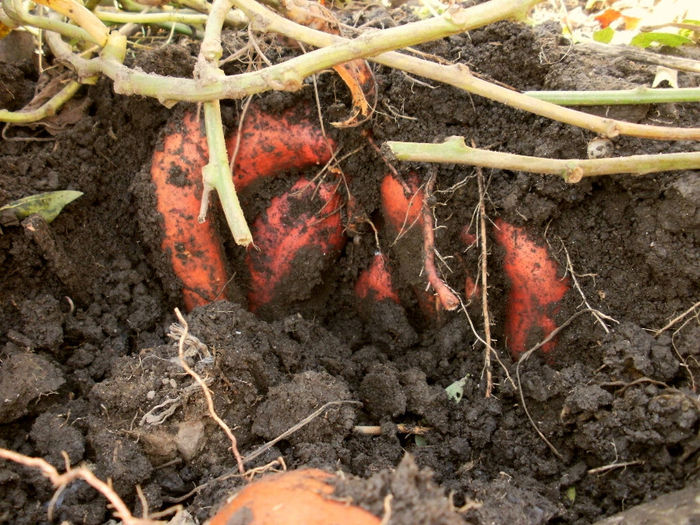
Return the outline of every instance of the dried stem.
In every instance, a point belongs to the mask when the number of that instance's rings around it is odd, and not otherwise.
[[[120,519],[126,525],[156,525],[164,522],[138,518],[133,516],[123,501],[110,485],[97,478],[89,469],[81,467],[73,469],[69,466],[67,455],[63,454],[66,459],[66,472],[61,474],[50,464],[43,459],[30,457],[0,447],[0,457],[28,467],[37,469],[60,491],[73,481],[80,479],[84,481],[101,493],[113,506],[115,518]]]
[[[700,306],[700,301],[694,304],[684,312],[670,320],[665,326],[659,329],[654,332],[654,336],[657,337],[662,333],[670,328],[682,320]]]
[[[485,190],[482,169],[476,168],[477,176],[479,196],[479,222],[481,251],[480,264],[482,287],[481,285],[482,299],[482,313],[483,317],[485,341],[484,362],[484,367],[486,375],[486,383],[485,398],[491,397],[493,386],[491,359],[491,353],[496,351],[492,347],[491,327],[489,310],[488,305],[488,287],[487,283],[488,269],[488,253],[486,227]]]

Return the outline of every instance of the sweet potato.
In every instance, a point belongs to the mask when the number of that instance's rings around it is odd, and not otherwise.
[[[385,176],[382,181],[380,189],[383,213],[385,218],[391,225],[397,234],[401,234],[411,228],[422,220],[423,192],[418,188],[418,184],[414,181],[409,181],[407,189],[413,194],[407,194],[403,184],[393,175],[390,174]]]
[[[382,253],[376,252],[373,258],[370,267],[362,271],[356,282],[355,289],[355,295],[361,300],[370,300],[378,302],[384,300],[389,300],[399,304],[399,298],[393,287],[391,275],[387,267],[386,259]]]
[[[207,304],[221,295],[228,278],[222,246],[211,221],[200,224],[197,220],[202,190],[202,169],[208,159],[208,150],[205,137],[199,122],[193,114],[188,112],[182,119],[170,119],[165,128],[162,146],[153,153],[150,174],[155,190],[157,209],[163,218],[163,232],[162,251],[169,255],[173,271],[183,284],[183,299],[185,307],[188,311],[197,306]]]
[[[310,108],[294,108],[279,115],[274,115],[264,112],[255,106],[251,106],[245,116],[241,132],[241,139],[234,167],[234,181],[237,191],[243,191],[260,178],[275,176],[292,169],[301,169],[326,163],[331,157],[336,143],[324,136],[319,125],[313,122],[314,117]],[[231,156],[234,152],[238,134],[235,130],[227,139],[227,148]]]
[[[333,487],[329,484],[335,476],[318,469],[303,469],[268,476],[245,487],[211,519],[210,525],[227,525],[235,523],[245,523],[249,525],[379,525],[380,519],[367,511],[339,500],[332,499]]]
[[[316,185],[301,177],[288,192],[273,199],[264,214],[255,220],[252,229],[257,249],[249,249],[246,260],[250,275],[249,307],[253,311],[273,301],[279,294],[279,286],[285,284],[287,299],[298,300],[308,298],[315,283],[308,280],[315,275],[319,280],[322,272],[335,257],[345,242],[341,217],[339,211],[341,200],[336,190],[337,186],[331,183],[320,183],[318,190],[318,200],[311,200]],[[305,280],[300,280],[290,273],[298,258],[306,264]],[[309,271],[308,264],[316,266]]]
[[[558,304],[568,291],[569,287],[568,281],[561,279],[558,275],[557,266],[545,248],[532,241],[522,228],[511,225],[498,218],[496,222],[495,240],[503,247],[505,253],[503,267],[510,284],[507,302],[506,319],[506,339],[511,354],[515,359],[526,350],[549,335],[557,326],[553,318],[558,309]],[[554,339],[543,346],[542,350],[549,353],[555,346]]]

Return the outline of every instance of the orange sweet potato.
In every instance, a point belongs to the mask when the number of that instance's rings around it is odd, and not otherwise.
[[[163,217],[163,233],[162,250],[169,255],[173,271],[183,284],[183,299],[185,307],[188,311],[197,306],[207,304],[221,295],[228,279],[222,245],[210,221],[201,224],[197,222],[202,191],[202,169],[208,159],[208,150],[205,137],[199,122],[193,114],[188,112],[182,119],[171,119],[165,127],[162,148],[158,148],[153,154],[150,173],[155,190],[158,211]]]
[[[389,300],[399,304],[399,298],[393,287],[391,275],[387,267],[386,259],[382,253],[377,252],[373,258],[369,268],[362,271],[356,282],[355,289],[355,295],[362,300],[368,299],[378,302],[384,300]]]
[[[498,218],[496,225],[495,238],[505,251],[503,265],[506,275],[510,282],[510,288],[507,301],[506,320],[506,332],[507,344],[512,355],[515,359],[529,348],[549,335],[557,326],[553,318],[557,311],[559,303],[569,289],[568,281],[560,279],[557,266],[551,258],[546,248],[539,245],[529,238],[523,228],[515,227]],[[549,352],[555,347],[555,341],[551,341],[542,347],[543,352]]]
[[[324,136],[319,125],[314,123],[311,108],[294,108],[279,115],[271,115],[252,105],[245,116],[241,133],[241,140],[234,167],[234,185],[238,191],[243,191],[259,179],[278,175],[292,169],[301,169],[326,163],[331,157],[336,144],[330,139]],[[235,130],[227,139],[227,148],[230,154],[234,152],[238,134]]]
[[[403,184],[393,175],[390,174],[385,176],[382,181],[380,190],[383,212],[385,218],[397,233],[404,232],[422,221],[421,217],[423,202],[423,191],[418,189],[418,184],[414,181],[407,183],[412,194],[407,194]]]
[[[303,469],[268,476],[245,487],[211,519],[210,525],[227,525],[235,523],[245,523],[249,525],[378,525],[381,519],[360,508],[332,498],[333,488],[329,483],[333,479],[333,475],[318,469]]]
[[[311,200],[315,185],[302,177],[288,192],[273,199],[264,214],[254,221],[252,230],[257,249],[249,249],[246,260],[250,275],[251,288],[248,296],[250,309],[254,311],[274,300],[280,285],[285,284],[297,290],[291,293],[291,299],[303,299],[308,297],[315,283],[306,281],[300,283],[290,273],[297,259],[315,261],[318,276],[330,264],[345,243],[342,221],[339,211],[341,199],[333,183],[320,183],[318,190],[318,200]],[[307,271],[306,278],[311,276]]]

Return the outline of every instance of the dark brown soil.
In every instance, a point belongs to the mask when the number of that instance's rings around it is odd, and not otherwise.
[[[319,281],[314,275],[296,274],[292,291],[259,317],[246,310],[247,279],[243,250],[227,242],[230,267],[236,272],[233,298],[196,309],[188,316],[189,332],[209,349],[188,342],[190,365],[209,381],[219,415],[231,426],[245,457],[328,402],[337,402],[306,426],[283,439],[246,465],[255,468],[283,456],[288,468],[311,466],[348,473],[337,492],[382,517],[391,493],[391,524],[513,523],[588,523],[697,482],[700,454],[698,397],[700,325],[692,315],[658,336],[653,332],[697,302],[699,281],[700,179],[692,172],[598,178],[570,186],[558,178],[488,170],[488,216],[526,227],[565,266],[565,247],[589,305],[616,319],[604,327],[589,314],[581,315],[559,335],[556,351],[546,356],[536,354],[519,368],[524,399],[534,422],[556,451],[551,450],[526,418],[503,334],[508,285],[501,265],[503,250],[492,244],[489,260],[489,304],[502,365],[494,364],[494,397],[484,398],[483,351],[463,311],[425,318],[417,302],[413,284],[420,283],[420,246],[410,236],[398,244],[380,216],[379,183],[389,169],[361,132],[366,130],[379,145],[387,140],[436,141],[457,134],[490,149],[556,158],[585,157],[591,133],[528,114],[443,86],[428,86],[401,73],[375,66],[380,104],[374,118],[360,129],[338,130],[327,124],[347,117],[351,102],[340,79],[328,73],[318,78],[326,128],[345,153],[362,148],[341,162],[351,193],[379,229],[379,242],[391,263],[402,304],[357,305],[352,286],[377,249],[373,232],[362,224],[310,294],[298,294],[299,284]],[[179,283],[168,270],[147,173],[151,154],[172,111],[149,99],[114,95],[109,81],[103,80],[80,93],[87,103],[82,120],[61,130],[10,128],[0,146],[0,204],[45,190],[78,189],[85,195],[67,207],[49,227],[62,257],[51,256],[19,225],[3,226],[0,242],[0,445],[63,467],[62,452],[108,479],[133,510],[141,508],[134,487],[140,484],[152,512],[179,502],[201,523],[241,484],[227,438],[208,415],[202,393],[177,362],[177,345],[166,335],[180,301]],[[559,41],[556,28],[502,24],[423,46],[424,51],[468,64],[473,70],[519,89],[622,88],[652,82],[653,67],[583,54]],[[470,223],[479,198],[473,168],[443,164],[437,168],[437,249],[450,265],[440,267],[450,286],[463,293],[465,272],[476,275],[478,254],[460,241],[460,230]],[[36,472],[4,461],[0,465],[0,523],[45,524],[53,488]],[[104,500],[82,482],[65,489],[55,503],[54,522],[101,524],[111,517]],[[134,60],[143,70],[190,76],[195,46],[182,42],[144,52]],[[592,109],[639,122],[696,125],[700,120],[697,105]],[[267,181],[240,197],[250,219],[293,183],[297,173]],[[615,155],[698,150],[698,144],[622,138],[615,141]],[[1,65],[2,92],[22,93],[37,80],[31,64]],[[315,101],[310,84],[297,94],[273,93],[256,99],[271,112]],[[583,307],[581,296],[572,289],[557,315],[560,323]],[[444,388],[464,376],[464,397],[459,403],[448,399]],[[240,105],[232,100],[223,109],[227,126],[236,126]],[[398,171],[428,177],[429,166],[401,164]],[[420,438],[398,431],[398,424],[430,427]],[[482,332],[481,307],[467,307],[476,331]],[[381,436],[359,434],[356,425],[381,426]],[[680,74],[681,85],[698,85],[698,75]]]

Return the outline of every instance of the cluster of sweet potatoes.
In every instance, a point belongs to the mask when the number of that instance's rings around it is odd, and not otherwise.
[[[245,261],[249,284],[247,294],[249,308],[254,312],[279,300],[279,290],[297,287],[296,299],[307,298],[313,286],[322,280],[325,272],[338,258],[346,243],[344,216],[347,193],[343,193],[341,181],[332,175],[319,182],[300,175],[285,193],[274,196],[257,217],[248,217],[255,244],[247,249]],[[182,282],[184,304],[188,310],[220,298],[232,274],[219,236],[210,222],[198,223],[202,190],[201,171],[208,157],[202,122],[191,112],[168,123],[160,147],[154,152],[150,172],[155,191],[158,211],[163,217],[163,239],[161,249],[168,254],[174,272]],[[240,130],[232,130],[227,141],[230,153],[238,146],[232,174],[236,190],[244,194],[265,179],[287,175],[290,171],[307,173],[331,160],[336,144],[323,133],[310,111],[290,111],[273,115],[252,106]],[[520,228],[498,219],[492,234],[505,253],[502,264],[510,285],[506,309],[505,331],[508,347],[515,358],[524,351],[533,334],[543,337],[557,327],[552,315],[569,287],[558,275],[558,268],[544,247],[537,244]],[[426,236],[431,232],[430,213],[426,214],[425,189],[418,177],[387,173],[379,183],[384,226],[397,240],[406,235]],[[378,251],[360,274],[353,289],[359,301],[400,301],[394,282],[394,269],[385,254]],[[427,276],[417,276],[412,286],[416,299],[427,318],[441,309],[454,309],[459,305],[457,295],[450,290],[442,290]],[[466,275],[464,290],[459,290],[467,300],[479,300],[480,289],[473,277]],[[432,256],[430,243],[423,243],[423,253],[414,255],[427,260]],[[476,241],[466,229],[462,236],[466,245]],[[305,282],[299,282],[299,265],[304,265]],[[543,348],[547,351],[553,347],[551,342]]]

